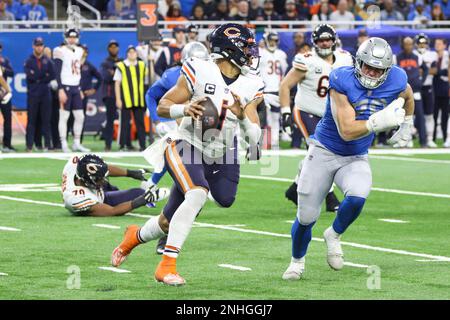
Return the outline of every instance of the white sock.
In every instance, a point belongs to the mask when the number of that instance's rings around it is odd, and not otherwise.
[[[157,239],[165,235],[159,224],[159,216],[155,217],[153,217],[146,222],[140,229],[138,235],[139,239],[143,242],[146,242]]]
[[[303,258],[297,258],[291,257],[291,263],[297,263],[304,262],[305,260],[305,256],[301,257]]]
[[[170,223],[167,243],[166,247],[176,248],[176,250],[168,249],[166,248],[164,255],[177,259],[178,253],[188,236],[192,227],[194,221],[197,215],[207,200],[207,193],[204,189],[196,188],[185,193],[185,199],[175,212]]]
[[[74,112],[73,110],[74,120],[73,128],[74,134],[74,143],[75,145],[79,145],[81,144],[80,142],[81,134],[83,129],[84,123],[84,115],[83,110],[75,110]]]
[[[60,109],[59,112],[59,119],[58,128],[60,137],[62,144],[65,140],[66,145],[67,143],[67,122],[70,116],[70,111],[65,111],[67,110]]]
[[[433,115],[425,115],[425,123],[426,131],[427,141],[429,141],[433,140],[433,133],[435,124]]]
[[[279,144],[279,140],[280,120],[280,112],[275,112],[269,111],[268,116],[269,124],[271,128],[271,145],[276,146],[280,145]]]

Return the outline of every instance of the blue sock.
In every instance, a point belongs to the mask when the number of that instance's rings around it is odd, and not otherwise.
[[[300,224],[297,218],[293,224],[291,230],[292,244],[292,257],[298,259],[302,258],[306,253],[307,249],[312,237],[312,232],[311,232],[313,225],[316,223],[314,222],[306,226]]]
[[[160,172],[153,172],[151,178],[152,181],[156,186],[162,178],[166,172],[167,170],[165,166],[164,169]]]
[[[361,197],[353,196],[346,196],[340,205],[337,215],[333,223],[333,228],[337,234],[343,234],[350,224],[358,217],[361,212],[364,205],[366,199]]]

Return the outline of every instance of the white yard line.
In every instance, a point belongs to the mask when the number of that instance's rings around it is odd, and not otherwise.
[[[450,164],[450,160],[439,160],[435,159],[415,158],[398,157],[386,156],[381,156],[371,155],[370,154],[369,159],[393,160],[396,161],[419,162],[424,163],[445,164]]]
[[[223,268],[227,268],[235,270],[244,271],[250,271],[253,269],[246,267],[239,266],[228,264],[219,264],[218,266]]]
[[[350,242],[341,241],[341,245],[348,246],[363,249],[382,252],[391,253],[402,255],[411,256],[430,259],[446,261],[450,262],[450,257],[419,253],[402,250],[379,247],[361,244]],[[227,230],[253,234],[264,235],[276,237],[286,238],[290,238],[292,236],[289,234],[283,234],[271,232],[257,230],[247,229],[236,227],[221,225],[217,225],[209,223],[194,222],[195,225],[217,229]],[[28,203],[41,204],[55,206],[59,207],[63,207],[63,205],[49,202],[40,201],[36,201],[28,199],[0,196],[0,198],[8,200],[24,202]],[[128,214],[133,216],[146,218],[147,219],[152,216],[148,215]],[[312,240],[315,241],[323,242],[323,239],[313,237]]]
[[[448,262],[450,261],[444,260],[428,259],[418,259],[415,261],[422,262]]]
[[[361,268],[366,268],[366,270],[369,266],[370,265],[358,264],[350,262],[344,262],[344,265],[352,267]]]
[[[117,273],[131,273],[131,271],[123,269],[121,269],[113,267],[97,267],[102,270],[111,271]]]
[[[0,272],[0,276],[9,276],[7,275],[9,274],[5,273]]]
[[[21,231],[21,229],[14,228],[10,227],[0,226],[0,231],[11,231],[15,232],[17,231]]]
[[[120,226],[105,224],[92,224],[92,226],[101,228],[114,229],[120,229]]]
[[[0,195],[0,199],[22,202],[36,204],[40,204],[58,207],[64,207],[64,204],[55,203],[51,202],[43,201],[38,201],[29,199],[13,197]]]
[[[401,223],[399,224],[409,223],[409,221],[400,220],[396,219],[377,219],[380,221],[391,223]]]

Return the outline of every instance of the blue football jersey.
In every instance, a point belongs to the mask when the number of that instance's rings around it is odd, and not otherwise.
[[[393,101],[398,98],[399,94],[405,90],[407,85],[407,76],[404,70],[396,66],[392,67],[385,82],[376,89],[370,90],[361,85],[355,75],[354,67],[339,67],[331,72],[329,78],[329,88],[347,96],[348,100],[355,109],[357,120],[367,120],[370,115],[383,109]],[[333,153],[344,156],[367,154],[375,135],[373,133],[367,136],[351,141],[345,141],[341,138],[332,114],[330,103],[330,97],[328,94],[325,114],[318,124],[314,134],[311,138],[317,140]]]

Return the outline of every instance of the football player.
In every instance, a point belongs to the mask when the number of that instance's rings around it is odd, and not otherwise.
[[[134,170],[124,169],[107,164],[99,156],[92,154],[87,154],[80,157],[76,156],[70,158],[63,169],[62,178],[62,193],[65,206],[72,214],[82,216],[119,216],[131,211],[136,208],[159,201],[167,197],[169,190],[165,188],[158,189],[154,186],[146,190],[139,188],[135,188],[127,190],[120,190],[109,184],[108,177],[130,177],[140,181],[145,180],[144,174],[148,171],[144,169]]]
[[[149,110],[152,121],[155,126],[156,133],[161,138],[165,136],[169,131],[176,130],[177,126],[176,120],[158,117],[157,112],[157,106],[159,101],[164,95],[168,91],[175,86],[178,79],[181,73],[181,65],[190,58],[194,57],[205,60],[208,59],[209,53],[206,47],[201,42],[190,42],[185,45],[182,51],[181,64],[168,69],[164,72],[160,79],[153,84],[147,91],[145,96],[146,104]],[[158,184],[166,172],[166,167],[162,171],[154,172],[149,180],[143,183],[143,188],[146,189]],[[156,249],[158,254],[162,254],[164,250],[166,239],[166,237],[162,237],[159,242]]]
[[[278,48],[279,40],[278,33],[271,31],[263,35],[265,47],[261,50],[260,67],[261,76],[265,84],[264,101],[268,109],[267,112],[267,122],[271,129],[271,143],[272,149],[279,149],[280,115],[280,104],[278,94],[280,83],[287,69],[287,57],[286,53]]]
[[[436,148],[437,146],[433,139],[433,134],[435,125],[434,120],[434,105],[435,103],[433,85],[433,79],[437,71],[438,54],[436,52],[429,49],[430,40],[426,34],[422,33],[416,35],[414,40],[416,48],[413,52],[417,55],[422,58],[428,68],[428,74],[422,86],[421,95],[423,103],[425,118],[425,124],[427,140],[427,147],[432,148]]]
[[[346,196],[340,205],[334,222],[323,234],[327,249],[327,262],[333,270],[341,270],[344,264],[343,253],[340,242],[340,237],[357,218],[362,210],[371,188],[372,180],[371,171],[368,159],[368,151],[376,133],[388,131],[400,127],[387,143],[404,146],[409,142],[413,125],[414,99],[412,89],[408,84],[406,72],[393,64],[393,54],[390,46],[384,39],[372,37],[362,43],[357,52],[355,65],[337,68],[329,74],[329,90],[325,114],[318,124],[314,133],[310,138],[310,144],[298,182],[298,206],[297,217],[292,227],[292,256],[290,265],[281,278],[287,280],[299,280],[305,270],[305,257],[311,237],[312,228],[320,214],[321,205],[334,180]]]
[[[296,85],[298,86],[294,101],[295,105],[293,109],[294,119],[295,124],[304,136],[307,146],[309,142],[309,138],[315,131],[317,124],[323,116],[325,112],[330,72],[334,69],[343,66],[351,66],[353,63],[352,57],[348,52],[341,49],[336,49],[336,33],[333,27],[327,24],[320,24],[313,31],[311,35],[311,41],[315,50],[302,54],[298,54],[294,57],[293,66],[281,83],[280,88],[280,102],[282,107],[283,121],[283,129],[290,133],[291,127],[291,109],[289,105],[290,100],[289,95],[291,88]],[[298,183],[303,161],[299,163],[299,172],[295,180],[285,193],[286,197],[297,205],[297,193]],[[326,210],[330,212],[335,212],[339,206],[339,202],[333,191],[333,185],[326,198]]]
[[[168,232],[168,238],[164,253],[155,273],[155,280],[174,286],[185,284],[185,280],[177,273],[176,263],[178,255],[192,227],[193,222],[207,201],[209,191],[216,203],[223,207],[230,207],[234,202],[240,175],[239,170],[236,130],[238,124],[252,147],[257,144],[261,135],[258,115],[256,110],[257,106],[263,99],[264,82],[251,70],[254,59],[258,58],[258,48],[252,32],[247,28],[239,24],[228,23],[217,27],[209,37],[212,60],[206,60],[192,58],[184,63],[181,70],[183,76],[179,78],[176,85],[163,96],[158,106],[158,116],[176,119],[182,118],[177,134],[163,142],[160,160],[165,162],[174,182],[168,202],[159,218],[152,218],[143,227],[133,226],[128,227],[123,242],[112,252],[112,266],[119,266],[130,253],[132,249],[141,243],[156,239]],[[194,119],[202,116],[204,108],[201,103],[205,101],[207,96],[214,103],[219,115],[217,127],[203,135],[198,135],[192,124]]]
[[[68,147],[67,138],[67,124],[71,111],[74,118],[73,130],[74,134],[74,141],[72,147],[73,151],[89,152],[90,150],[81,145],[81,136],[84,124],[83,99],[80,85],[81,75],[80,69],[81,67],[81,61],[84,51],[82,47],[78,45],[79,41],[79,31],[75,29],[68,29],[64,34],[64,44],[54,49],[53,54],[55,62],[56,74],[56,78],[58,85],[58,94],[60,106],[60,112],[58,128],[61,141],[61,145],[63,152],[71,152],[72,150]]]

